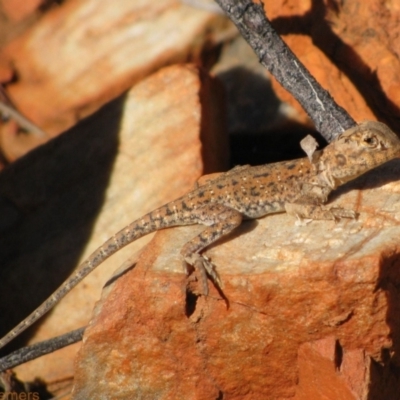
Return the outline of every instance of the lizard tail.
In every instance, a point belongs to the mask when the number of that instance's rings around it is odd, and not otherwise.
[[[106,241],[103,245],[96,249],[58,289],[34,311],[3,337],[0,340],[0,349],[25,330],[50,310],[73,288],[100,264],[119,250],[138,239],[157,230],[173,226],[177,224],[174,214],[169,212],[171,203],[147,214],[133,222]]]

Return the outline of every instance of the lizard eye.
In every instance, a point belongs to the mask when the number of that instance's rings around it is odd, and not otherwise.
[[[365,136],[363,139],[365,145],[367,145],[369,147],[377,147],[378,143],[378,138],[377,140],[376,136]]]

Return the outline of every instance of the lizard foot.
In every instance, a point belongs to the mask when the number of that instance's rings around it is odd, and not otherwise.
[[[200,278],[202,282],[203,288],[203,293],[208,296],[209,288],[208,290],[207,274],[216,286],[221,289],[222,287],[222,282],[218,274],[215,269],[215,266],[211,262],[207,256],[196,253],[193,253],[184,257],[184,261],[187,272],[188,273],[187,265],[191,265],[200,275]]]
[[[352,210],[339,207],[334,207],[328,208],[317,205],[307,204],[288,203],[284,205],[287,213],[296,216],[300,221],[305,220],[331,220],[338,221],[342,218],[347,218],[354,219],[357,217],[357,213]]]
[[[343,218],[356,219],[358,214],[355,211],[338,207],[334,207],[327,210],[335,221],[337,221]]]

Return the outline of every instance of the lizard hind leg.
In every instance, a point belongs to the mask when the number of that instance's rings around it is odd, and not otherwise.
[[[222,289],[222,283],[219,276],[210,260],[204,255],[200,254],[205,248],[222,237],[228,234],[241,224],[243,217],[241,213],[229,207],[219,204],[208,204],[193,211],[193,223],[208,225],[207,228],[203,230],[200,234],[185,244],[181,251],[186,271],[189,273],[187,266],[190,265],[199,273],[202,284],[203,294],[208,295],[208,290],[207,275],[219,289]]]

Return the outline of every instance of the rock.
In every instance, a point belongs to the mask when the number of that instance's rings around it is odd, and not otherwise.
[[[314,45],[312,39],[308,36],[296,34],[298,35],[284,35],[284,40],[289,47],[324,88],[329,91],[332,96],[339,105],[345,108],[348,113],[357,121],[370,120],[374,120],[374,114],[352,81],[334,64],[329,59],[319,48]],[[274,90],[282,101],[290,104],[297,110],[300,115],[306,116],[305,112],[296,100],[272,78],[271,82]]]
[[[387,123],[396,131],[400,131],[400,124],[394,116],[398,114],[400,103],[398,89],[400,78],[400,68],[398,36],[399,30],[398,20],[400,11],[396,6],[385,4],[378,0],[369,0],[368,3],[356,1],[342,3],[326,1],[317,4],[308,0],[302,1],[291,0],[287,1],[265,1],[266,14],[292,50],[306,66],[324,88],[328,90],[339,104],[343,107],[358,121],[370,118],[372,113],[380,120]],[[274,82],[274,88],[279,96],[304,114],[294,100]]]
[[[2,251],[0,258],[3,266],[1,278],[3,286],[0,303],[3,333],[16,324],[53,292],[77,265],[108,238],[141,215],[191,189],[196,179],[205,171],[227,169],[227,148],[222,117],[219,112],[221,105],[220,85],[192,65],[166,67],[144,80],[124,96],[108,105],[76,127],[18,161],[0,175],[1,188],[2,226],[0,240]],[[100,297],[100,289],[113,271],[147,242],[150,238],[144,238],[131,246],[120,251],[90,275],[51,312],[31,334],[29,343],[37,342],[66,332],[87,324],[95,301]],[[31,380],[38,376],[50,382],[72,376],[75,353],[79,344],[15,368],[20,379]]]
[[[334,399],[352,400],[365,398],[369,382],[368,377],[368,369],[367,364],[372,361],[361,349],[346,351],[346,359],[350,358],[353,360],[361,361],[360,365],[355,365],[355,373],[362,376],[352,376],[350,382],[346,382],[346,368],[342,370],[343,364],[343,354],[339,354],[340,346],[334,337],[328,337],[317,341],[302,344],[299,348],[298,356],[299,374],[299,382],[298,389],[294,398],[298,400]]]
[[[225,298],[213,287],[209,297],[202,296],[194,275],[187,281],[179,256],[179,248],[203,227],[178,228],[160,232],[138,257],[135,253],[150,237],[125,250],[103,265],[56,308],[31,337],[33,343],[85,324],[100,287],[118,265],[123,268],[107,283],[73,371],[72,362],[79,344],[16,369],[21,379],[30,380],[39,375],[48,382],[75,377],[74,398],[187,398],[189,393],[196,399],[223,398],[326,399],[391,398],[397,394],[400,361],[398,221],[399,163],[395,161],[342,189],[336,201],[360,212],[358,221],[316,222],[300,227],[287,215],[274,215],[256,222],[246,222],[236,234],[207,250],[223,278]],[[226,144],[221,125],[219,86],[192,67],[175,66],[156,73],[73,129],[29,155],[0,175],[0,205],[2,212],[0,242],[2,269],[1,327],[5,332],[50,294],[93,249],[131,220],[188,190],[202,172],[226,168]],[[10,94],[21,110],[54,136],[165,64],[199,58],[212,30],[225,24],[220,17],[167,0],[153,4],[135,2],[123,8],[108,0],[101,2],[69,0],[47,14],[29,32],[9,45],[1,55],[0,75],[9,82],[11,64],[20,79],[7,84]],[[397,92],[396,8],[383,13],[381,3],[371,0],[365,9],[355,2],[320,4],[308,1],[266,2],[267,13],[290,46],[322,84],[355,119],[372,118],[376,113],[396,130]],[[7,125],[8,145],[19,156],[36,144],[18,139],[14,125]],[[140,27],[148,34],[132,39]],[[235,120],[237,133],[244,128]],[[65,38],[72,38],[70,47],[65,45]],[[276,152],[273,144],[265,151]]]
[[[228,129],[231,136],[256,134],[261,135],[277,127],[282,119],[282,114],[287,110],[284,110],[271,87],[271,81],[269,73],[260,63],[255,53],[242,36],[238,36],[232,40],[224,43],[219,59],[213,67],[211,73],[221,80],[224,85],[227,95],[227,111]],[[291,112],[290,117],[295,118],[297,114]]]
[[[299,142],[314,129],[312,123],[305,115],[301,114],[288,104],[278,99],[271,86],[271,78],[268,72],[259,62],[258,58],[243,37],[239,36],[223,44],[218,61],[213,67],[211,71],[223,84],[226,92],[228,129],[230,136],[231,160],[232,165],[250,164],[255,165],[302,157],[304,153],[299,146]]]
[[[396,180],[400,174],[400,162],[396,160],[364,176],[340,189],[331,204],[354,209],[360,214],[359,219],[336,222],[316,221],[300,226],[288,215],[280,214],[244,223],[237,232],[205,252],[216,265],[223,282],[225,298],[213,286],[208,297],[200,296],[201,288],[192,276],[188,282],[182,268],[179,252],[182,245],[205,228],[198,226],[181,227],[158,232],[129,270],[107,288],[87,331],[76,363],[74,399],[103,398],[121,399],[125,398],[166,399],[186,398],[201,399],[219,398],[242,399],[277,399],[296,398],[358,399],[367,389],[371,394],[378,385],[387,385],[385,393],[394,393],[400,382],[396,369],[399,364],[400,325],[398,318],[400,263],[399,251],[400,183]],[[387,373],[373,374],[371,364],[381,365]],[[313,397],[305,397],[310,393],[318,393]]]
[[[136,1],[132,2],[109,0],[70,0],[49,11],[31,28],[4,48],[2,53],[3,65],[7,62],[14,67],[15,81],[7,85],[7,91],[18,109],[52,137],[70,127],[84,117],[92,113],[102,105],[121,94],[149,74],[168,64],[184,62],[191,59],[198,61],[203,47],[213,41],[213,32],[221,30],[226,21],[223,16],[188,6],[174,0],[165,0],[152,3]]]
[[[338,341],[333,337],[329,337],[313,342],[305,343],[299,347],[298,357],[299,373],[299,383],[294,400],[318,400],[322,398],[329,400],[346,399],[396,399],[398,395],[399,380],[390,363],[380,363],[375,361],[360,348],[343,350]]]
[[[2,0],[1,3],[2,11],[6,14],[8,18],[14,21],[19,21],[33,13],[38,7],[44,3],[44,0]]]

